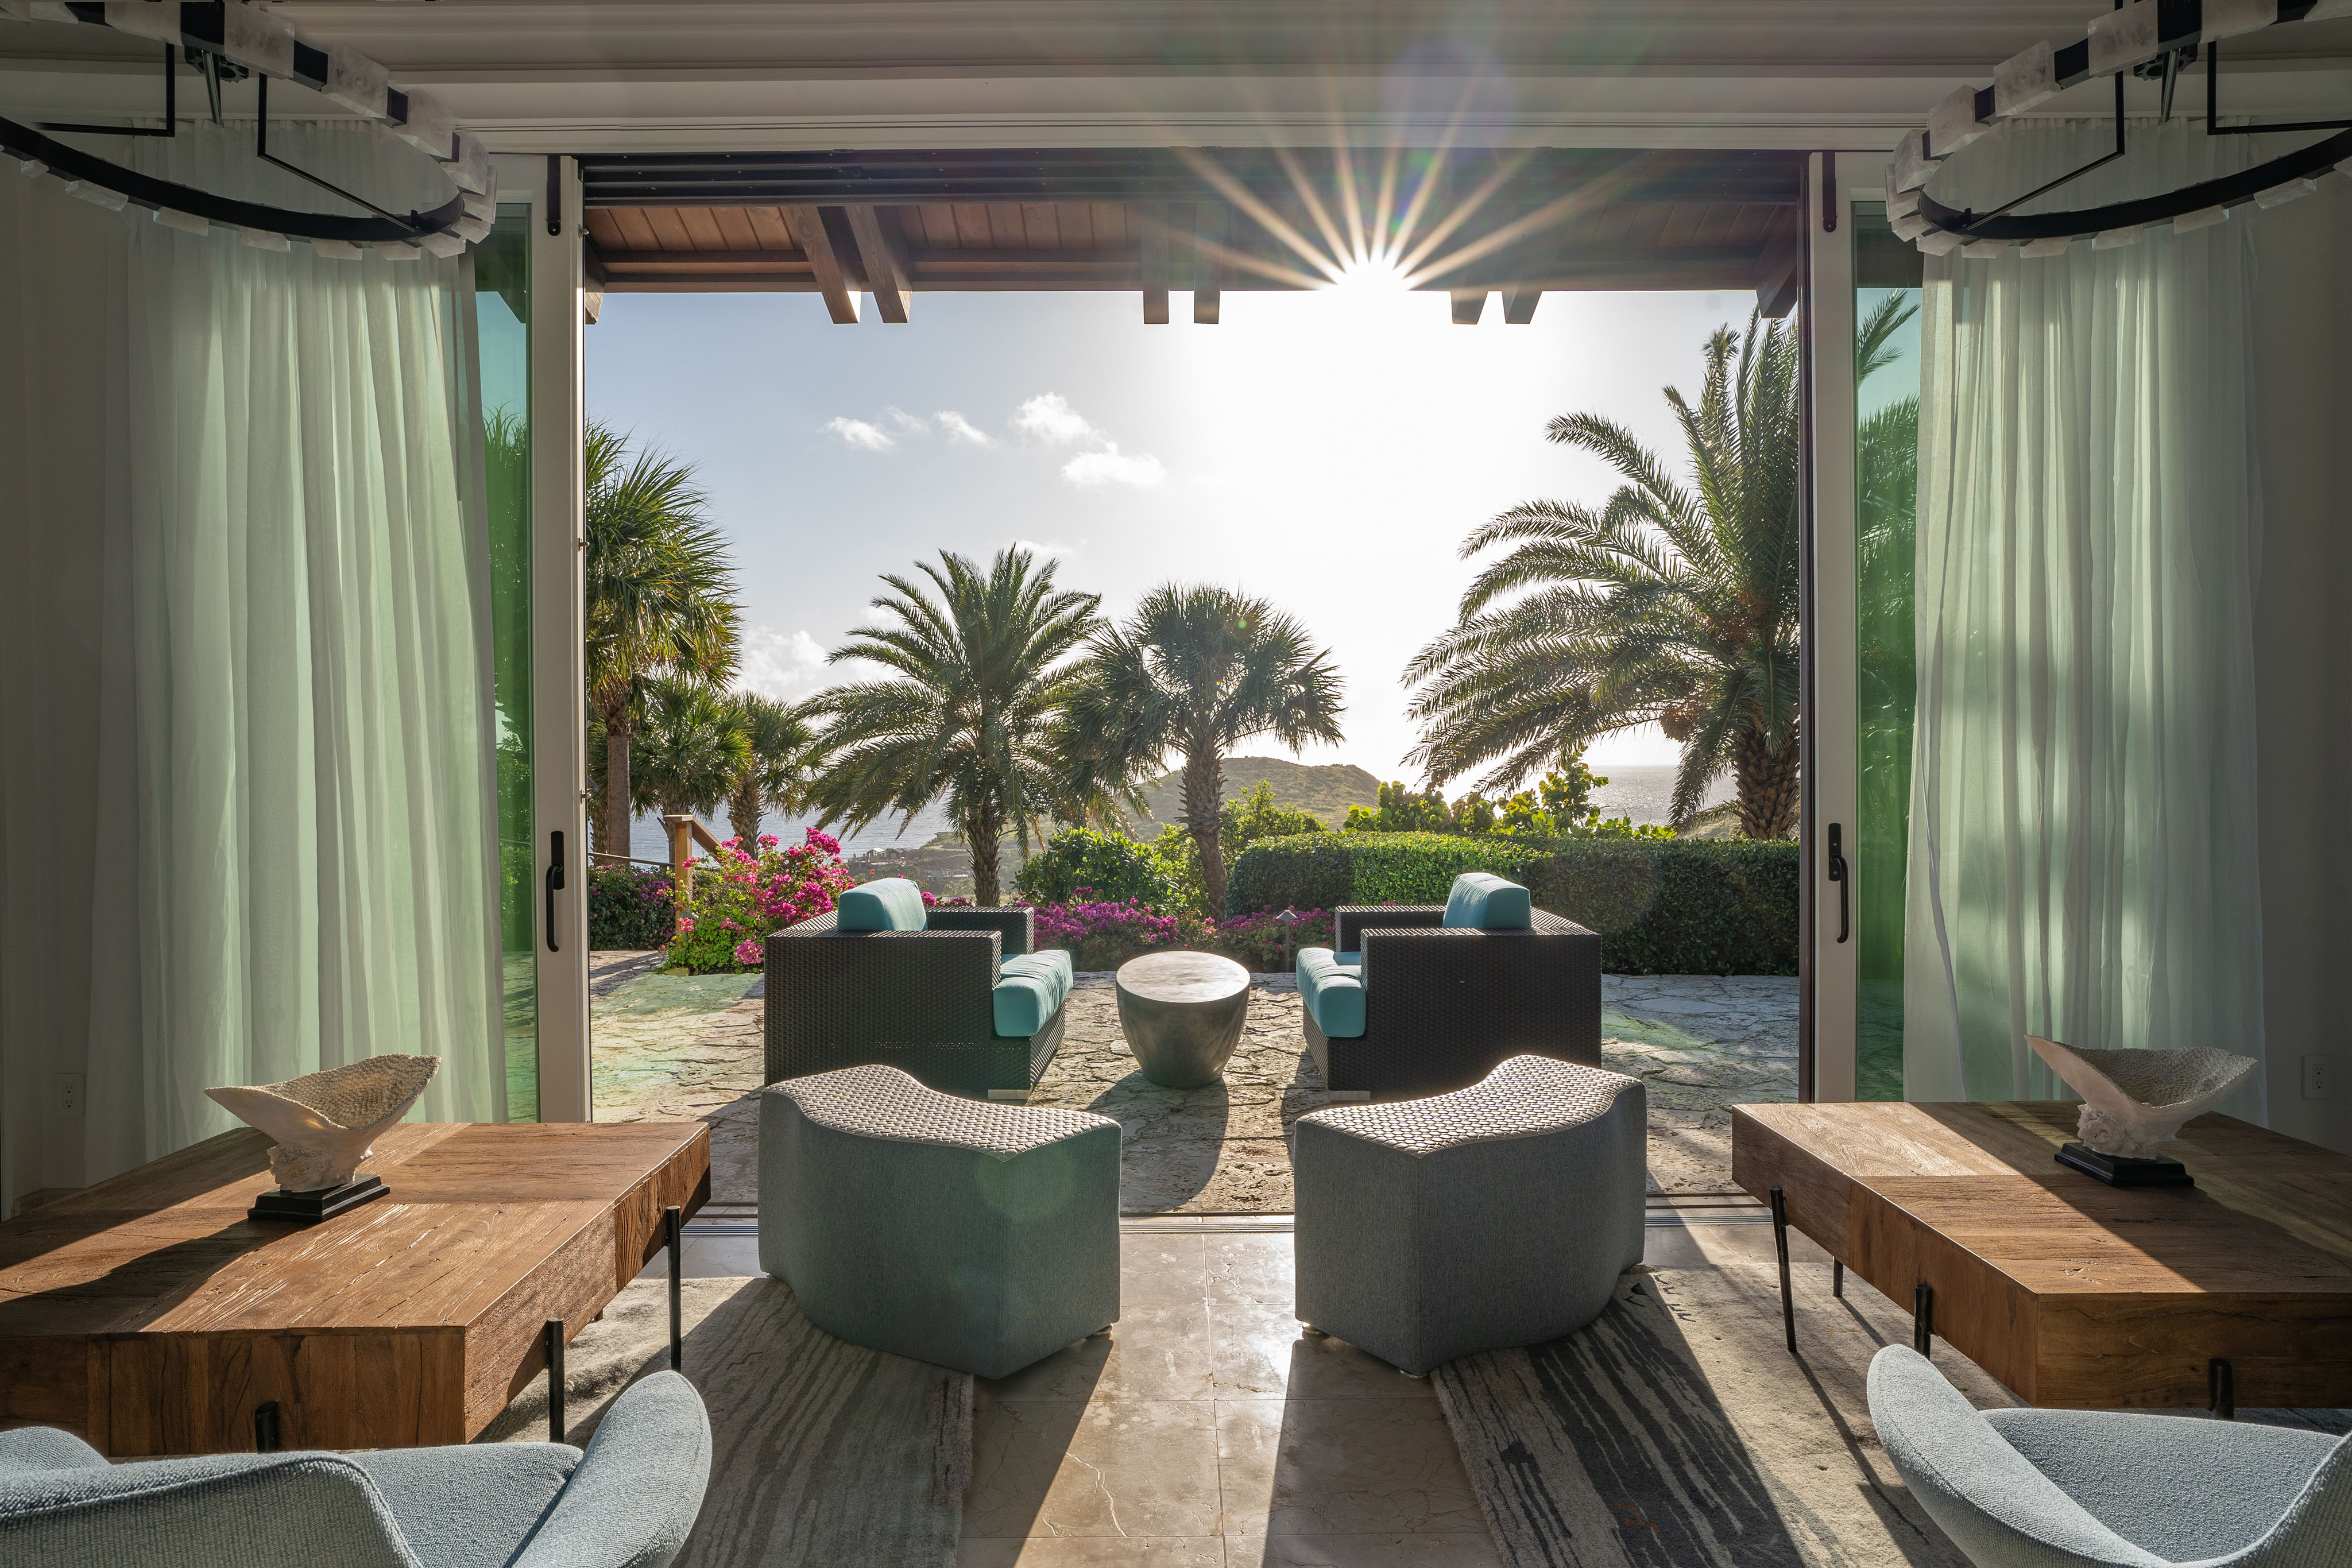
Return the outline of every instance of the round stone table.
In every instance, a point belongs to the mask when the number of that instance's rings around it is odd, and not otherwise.
[[[1118,970],[1115,982],[1121,1028],[1146,1079],[1173,1090],[1201,1088],[1218,1081],[1244,1030],[1248,1007],[1249,974],[1240,964],[1214,955],[1181,951],[1148,954],[1128,962]]]

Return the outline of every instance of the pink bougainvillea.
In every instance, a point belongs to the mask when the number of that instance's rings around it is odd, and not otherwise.
[[[802,844],[782,848],[772,834],[760,837],[756,855],[733,838],[721,843],[712,855],[696,860],[693,895],[680,909],[676,935],[667,949],[667,963],[698,974],[758,969],[763,962],[765,938],[772,932],[834,909],[837,894],[855,884],[856,878],[841,860],[837,840],[811,828]]]

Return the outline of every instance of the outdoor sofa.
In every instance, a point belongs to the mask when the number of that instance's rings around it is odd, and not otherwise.
[[[1342,906],[1335,911],[1335,948],[1303,948],[1297,960],[1305,1034],[1328,1089],[1368,1092],[1374,1099],[1424,1095],[1466,1087],[1510,1057],[1526,1053],[1600,1067],[1601,936],[1531,904],[1527,889],[1487,873],[1458,875],[1444,906]]]
[[[1060,1044],[1073,971],[1066,951],[1035,952],[1031,911],[1018,907],[925,907],[913,883],[887,877],[843,893],[835,910],[772,934],[765,946],[765,1080],[771,1083],[845,1067],[877,1064],[897,1067],[934,1089],[973,1097],[1034,1087]]]
[[[320,1451],[233,1454],[114,1464],[70,1433],[39,1427],[0,1432],[0,1563],[57,1568],[147,1568],[147,1564],[305,1568],[666,1568],[681,1551],[702,1503],[711,1458],[711,1432],[703,1401],[685,1377],[667,1370],[649,1375],[615,1399],[583,1451],[560,1443],[489,1443],[345,1454]]]

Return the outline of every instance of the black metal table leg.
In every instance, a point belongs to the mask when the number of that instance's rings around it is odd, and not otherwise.
[[[1914,1321],[1914,1348],[1921,1356],[1930,1356],[1932,1353],[1934,1291],[1931,1285],[1923,1281],[1915,1285]]]
[[[673,1205],[664,1210],[669,1273],[670,1367],[674,1371],[682,1371],[682,1299],[681,1247],[682,1208]]]
[[[2233,1371],[2229,1360],[2214,1357],[2209,1364],[2209,1377],[2211,1412],[2219,1419],[2235,1421],[2235,1407]]]
[[[1845,1272],[1845,1267],[1842,1260],[1833,1259],[1833,1275],[1832,1294],[1834,1298],[1843,1300]]]
[[[565,1388],[564,1354],[565,1349],[564,1321],[561,1319],[546,1320],[543,1330],[543,1343],[548,1374],[548,1403],[551,1442],[564,1442],[566,1428],[564,1397]]]
[[[1785,1196],[1782,1188],[1776,1186],[1769,1189],[1769,1200],[1779,1266],[1780,1284],[1787,1349],[1793,1354],[1796,1351]]]

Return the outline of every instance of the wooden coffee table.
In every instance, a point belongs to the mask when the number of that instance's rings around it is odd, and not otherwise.
[[[1780,1189],[1787,1222],[1892,1300],[1931,1314],[1932,1330],[2029,1403],[2059,1407],[2352,1406],[2352,1159],[2221,1114],[2195,1119],[2168,1150],[2195,1176],[2195,1187],[2116,1189],[2054,1163],[2055,1149],[2075,1135],[2075,1103],[1765,1104],[1733,1107],[1733,1176],[1739,1187],[1769,1202]]]
[[[264,1136],[247,1128],[224,1134],[0,1226],[0,1427],[40,1423],[68,1428],[115,1458],[254,1450],[257,1409],[274,1401],[280,1448],[364,1448],[462,1443],[475,1437],[545,1364],[546,1323],[561,1319],[565,1340],[585,1326],[662,1247],[666,1207],[698,1208],[709,1197],[709,1132],[699,1122],[616,1125],[400,1124],[382,1139],[366,1166],[390,1186],[389,1197],[308,1228],[246,1218],[247,1208],[268,1187]]]

